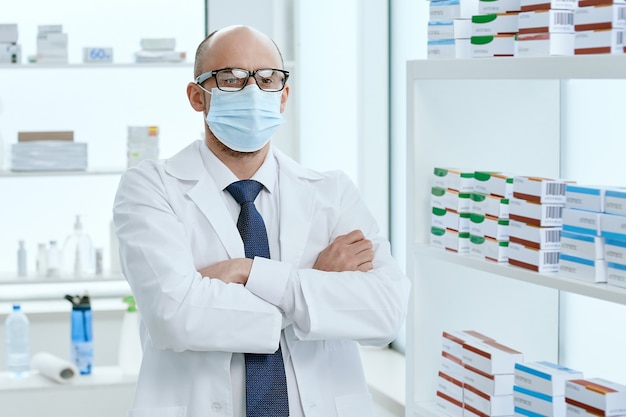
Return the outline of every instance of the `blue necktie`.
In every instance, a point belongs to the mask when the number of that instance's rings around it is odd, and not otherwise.
[[[286,379],[281,349],[279,345],[278,351],[273,354],[245,354],[246,380],[246,417],[289,417],[289,412]],[[254,205],[254,200],[263,187],[259,182],[252,180],[242,180],[230,184],[226,189],[241,206],[237,226],[243,241],[246,258],[252,259],[256,256],[270,258],[269,245],[264,221]]]

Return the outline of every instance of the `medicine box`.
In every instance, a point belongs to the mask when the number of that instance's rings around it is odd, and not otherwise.
[[[566,381],[565,394],[566,397],[583,404],[603,411],[605,416],[609,417],[614,416],[626,415],[626,386],[600,378],[589,378],[587,379],[578,379]]]
[[[574,14],[573,10],[565,10],[548,9],[544,10],[538,10],[523,12],[519,12],[519,34],[542,33],[564,33],[569,34],[574,33]]]
[[[600,216],[600,222],[601,236],[605,237],[605,239],[620,240],[626,240],[626,216],[617,215],[613,214],[601,213]]]
[[[622,4],[596,4],[598,5],[582,6],[575,10],[574,19],[575,31],[597,30],[621,28],[626,27],[626,5]]]
[[[522,388],[530,390],[550,396],[564,396],[565,392],[565,381],[573,379],[579,379],[583,378],[583,372],[565,367],[559,365],[548,361],[536,361],[538,362],[516,363],[514,372],[516,385]]]
[[[575,33],[534,33],[518,34],[515,46],[515,57],[532,57],[555,56],[569,56],[574,55]]]
[[[497,13],[517,12],[520,11],[520,0],[479,0],[478,5],[478,12],[477,14],[481,15]]]
[[[471,36],[483,36],[503,34],[517,34],[519,27],[519,17],[517,12],[512,13],[490,14],[472,16],[471,23]]]
[[[607,238],[604,243],[604,247],[603,258],[608,262],[621,264],[626,266],[626,240],[620,240],[611,238]]]
[[[556,396],[554,397],[527,389],[515,385],[514,390],[514,402],[515,408],[520,408],[536,415],[539,415],[549,417],[561,417],[565,416],[566,407],[565,398],[564,396]]]
[[[488,374],[466,365],[464,367],[465,372],[464,373],[463,383],[472,387],[490,396],[513,395],[514,375],[512,374]]]
[[[448,375],[441,371],[439,371],[437,381],[437,391],[447,395],[452,398],[458,401],[463,402],[463,382],[458,379]]]
[[[606,262],[602,259],[587,259],[561,253],[559,259],[559,271],[560,275],[587,282],[597,283],[600,282],[607,282],[607,275]]]
[[[488,237],[477,236],[470,234],[469,254],[484,260],[496,262],[508,262],[508,248],[509,244],[508,240],[498,240]]]
[[[509,257],[508,264],[541,273],[551,273],[559,271],[559,250],[537,249],[510,242],[509,245]]]
[[[431,40],[427,41],[427,54],[428,59],[456,59],[471,58],[470,39],[466,39],[453,39]]]
[[[21,49],[21,45],[14,44],[10,43],[0,43],[0,64],[17,64],[21,63],[21,57],[22,53]]]
[[[563,230],[565,231],[594,236],[601,236],[601,226],[603,214],[598,212],[588,211],[565,207],[563,210]]]
[[[0,25],[0,43],[13,44],[17,43],[18,37],[18,23],[4,23]]]
[[[433,207],[431,219],[432,219],[431,226],[442,229],[451,229],[462,233],[465,232],[469,232],[470,213],[459,213],[452,210]]]
[[[572,400],[566,397],[566,417],[596,417],[603,416],[603,413],[599,410],[594,409],[589,407],[584,407],[584,405],[579,403],[574,404]]]
[[[607,262],[607,283],[611,285],[623,288],[626,288],[626,265],[617,263]]]
[[[607,30],[597,30],[577,31],[575,35],[575,47],[574,54],[576,55],[593,54],[624,54],[624,29],[609,29]]]
[[[513,197],[509,203],[509,219],[518,221],[537,226],[561,226],[563,223],[563,210],[564,206],[561,204],[543,204],[529,201]]]
[[[449,209],[459,212],[470,212],[470,193],[461,193],[456,190],[436,187],[431,187],[431,206],[440,208]]]
[[[474,192],[470,194],[470,212],[482,215],[486,215],[501,219],[509,219],[509,199],[494,195]]]
[[[509,219],[499,219],[494,217],[482,215],[474,213],[470,213],[470,234],[473,235],[483,237],[488,237],[500,241],[508,241],[509,237]]]
[[[450,354],[460,359],[462,357],[463,349],[463,344],[470,340],[477,341],[482,341],[493,340],[492,338],[474,330],[457,330],[453,331],[442,331],[442,351]]]
[[[468,254],[470,249],[469,241],[470,237],[469,232],[459,232],[455,230],[431,226],[430,241],[431,246],[440,248],[460,254]]]
[[[578,0],[520,0],[520,9],[522,12],[538,10],[548,10],[552,9],[561,10],[575,10],[578,6]]]
[[[474,185],[474,171],[466,171],[458,169],[435,167],[433,170],[433,186],[436,187],[453,189],[463,193],[472,192]]]
[[[565,192],[566,182],[562,180],[557,180],[539,177],[523,176],[518,176],[514,178],[513,192],[514,197],[538,203],[565,204]]]
[[[472,15],[479,14],[478,0],[436,0],[430,2],[429,11],[429,20],[447,20],[461,18],[471,18]]]
[[[566,206],[569,208],[600,212],[604,212],[604,204],[606,187],[596,186],[587,186],[571,184],[566,185]]]
[[[488,58],[506,56],[514,56],[515,42],[515,35],[492,35],[490,36],[473,36],[470,41],[471,45],[471,58]]]
[[[437,391],[435,399],[435,404],[442,412],[451,417],[463,417],[463,403],[450,397],[443,393]]]
[[[513,395],[492,396],[482,392],[466,384],[464,386],[464,407],[478,415],[495,416],[511,416],[513,413]]]
[[[459,380],[463,380],[464,370],[463,364],[461,358],[452,355],[442,350],[440,366],[440,370],[446,374],[455,378]]]
[[[482,194],[498,196],[502,198],[508,199],[512,197],[513,187],[513,176],[505,173],[484,171],[476,171],[474,174],[474,191]],[[483,16],[475,16],[479,18]]]
[[[612,189],[606,189],[604,197],[604,211],[611,214],[626,215],[626,190]]]
[[[587,259],[605,259],[606,245],[605,238],[598,236],[594,236],[566,231],[561,231],[561,253]]]
[[[469,39],[471,35],[471,19],[462,19],[443,20],[430,20],[428,23],[428,40],[460,39]]]
[[[510,220],[509,225],[509,241],[515,243],[537,249],[551,249],[558,250],[561,246],[561,227],[540,227],[513,220]]]
[[[473,342],[464,343],[462,358],[463,364],[474,368],[488,374],[513,374],[515,363],[524,361],[522,353],[495,341]]]

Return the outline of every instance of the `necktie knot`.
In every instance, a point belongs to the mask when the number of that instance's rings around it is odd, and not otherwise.
[[[254,202],[257,196],[263,187],[262,184],[254,180],[242,180],[231,183],[226,189],[240,205],[249,202]]]

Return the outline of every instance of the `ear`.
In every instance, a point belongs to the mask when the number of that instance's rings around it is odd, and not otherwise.
[[[199,112],[203,112],[206,110],[205,99],[205,93],[196,83],[190,82],[187,86],[187,95],[190,103],[193,109]]]
[[[281,97],[280,112],[283,113],[285,109],[289,94],[289,85],[286,85],[284,89],[282,91]]]

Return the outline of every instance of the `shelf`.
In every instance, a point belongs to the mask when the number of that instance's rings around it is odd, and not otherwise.
[[[407,61],[407,74],[411,74],[412,80],[453,80],[482,79],[486,80],[503,79],[533,79],[537,80],[544,79],[560,80],[565,79],[626,79],[626,55],[586,55],[580,56],[521,58],[509,57],[473,59],[419,60]]]
[[[591,283],[560,276],[556,274],[541,274],[521,268],[502,263],[489,262],[469,256],[461,255],[423,244],[416,245],[415,254],[419,257],[423,256],[455,264],[521,281],[576,294],[616,303],[626,305],[626,289],[609,285],[605,283]]]
[[[28,69],[73,69],[77,68],[84,69],[84,68],[97,69],[126,68],[163,68],[186,67],[193,67],[193,62],[183,62],[179,63],[171,62],[165,62],[161,63],[79,63],[57,64],[39,64],[35,63],[21,64],[0,64],[0,70],[13,69],[21,70]]]
[[[421,402],[415,405],[414,412],[412,417],[450,417],[438,409],[434,401],[432,402]]]
[[[60,171],[58,170],[50,171],[14,171],[0,170],[0,178],[5,177],[31,177],[54,176],[87,176],[110,175],[120,175],[127,169],[123,168],[103,168],[99,169],[77,170]]]

